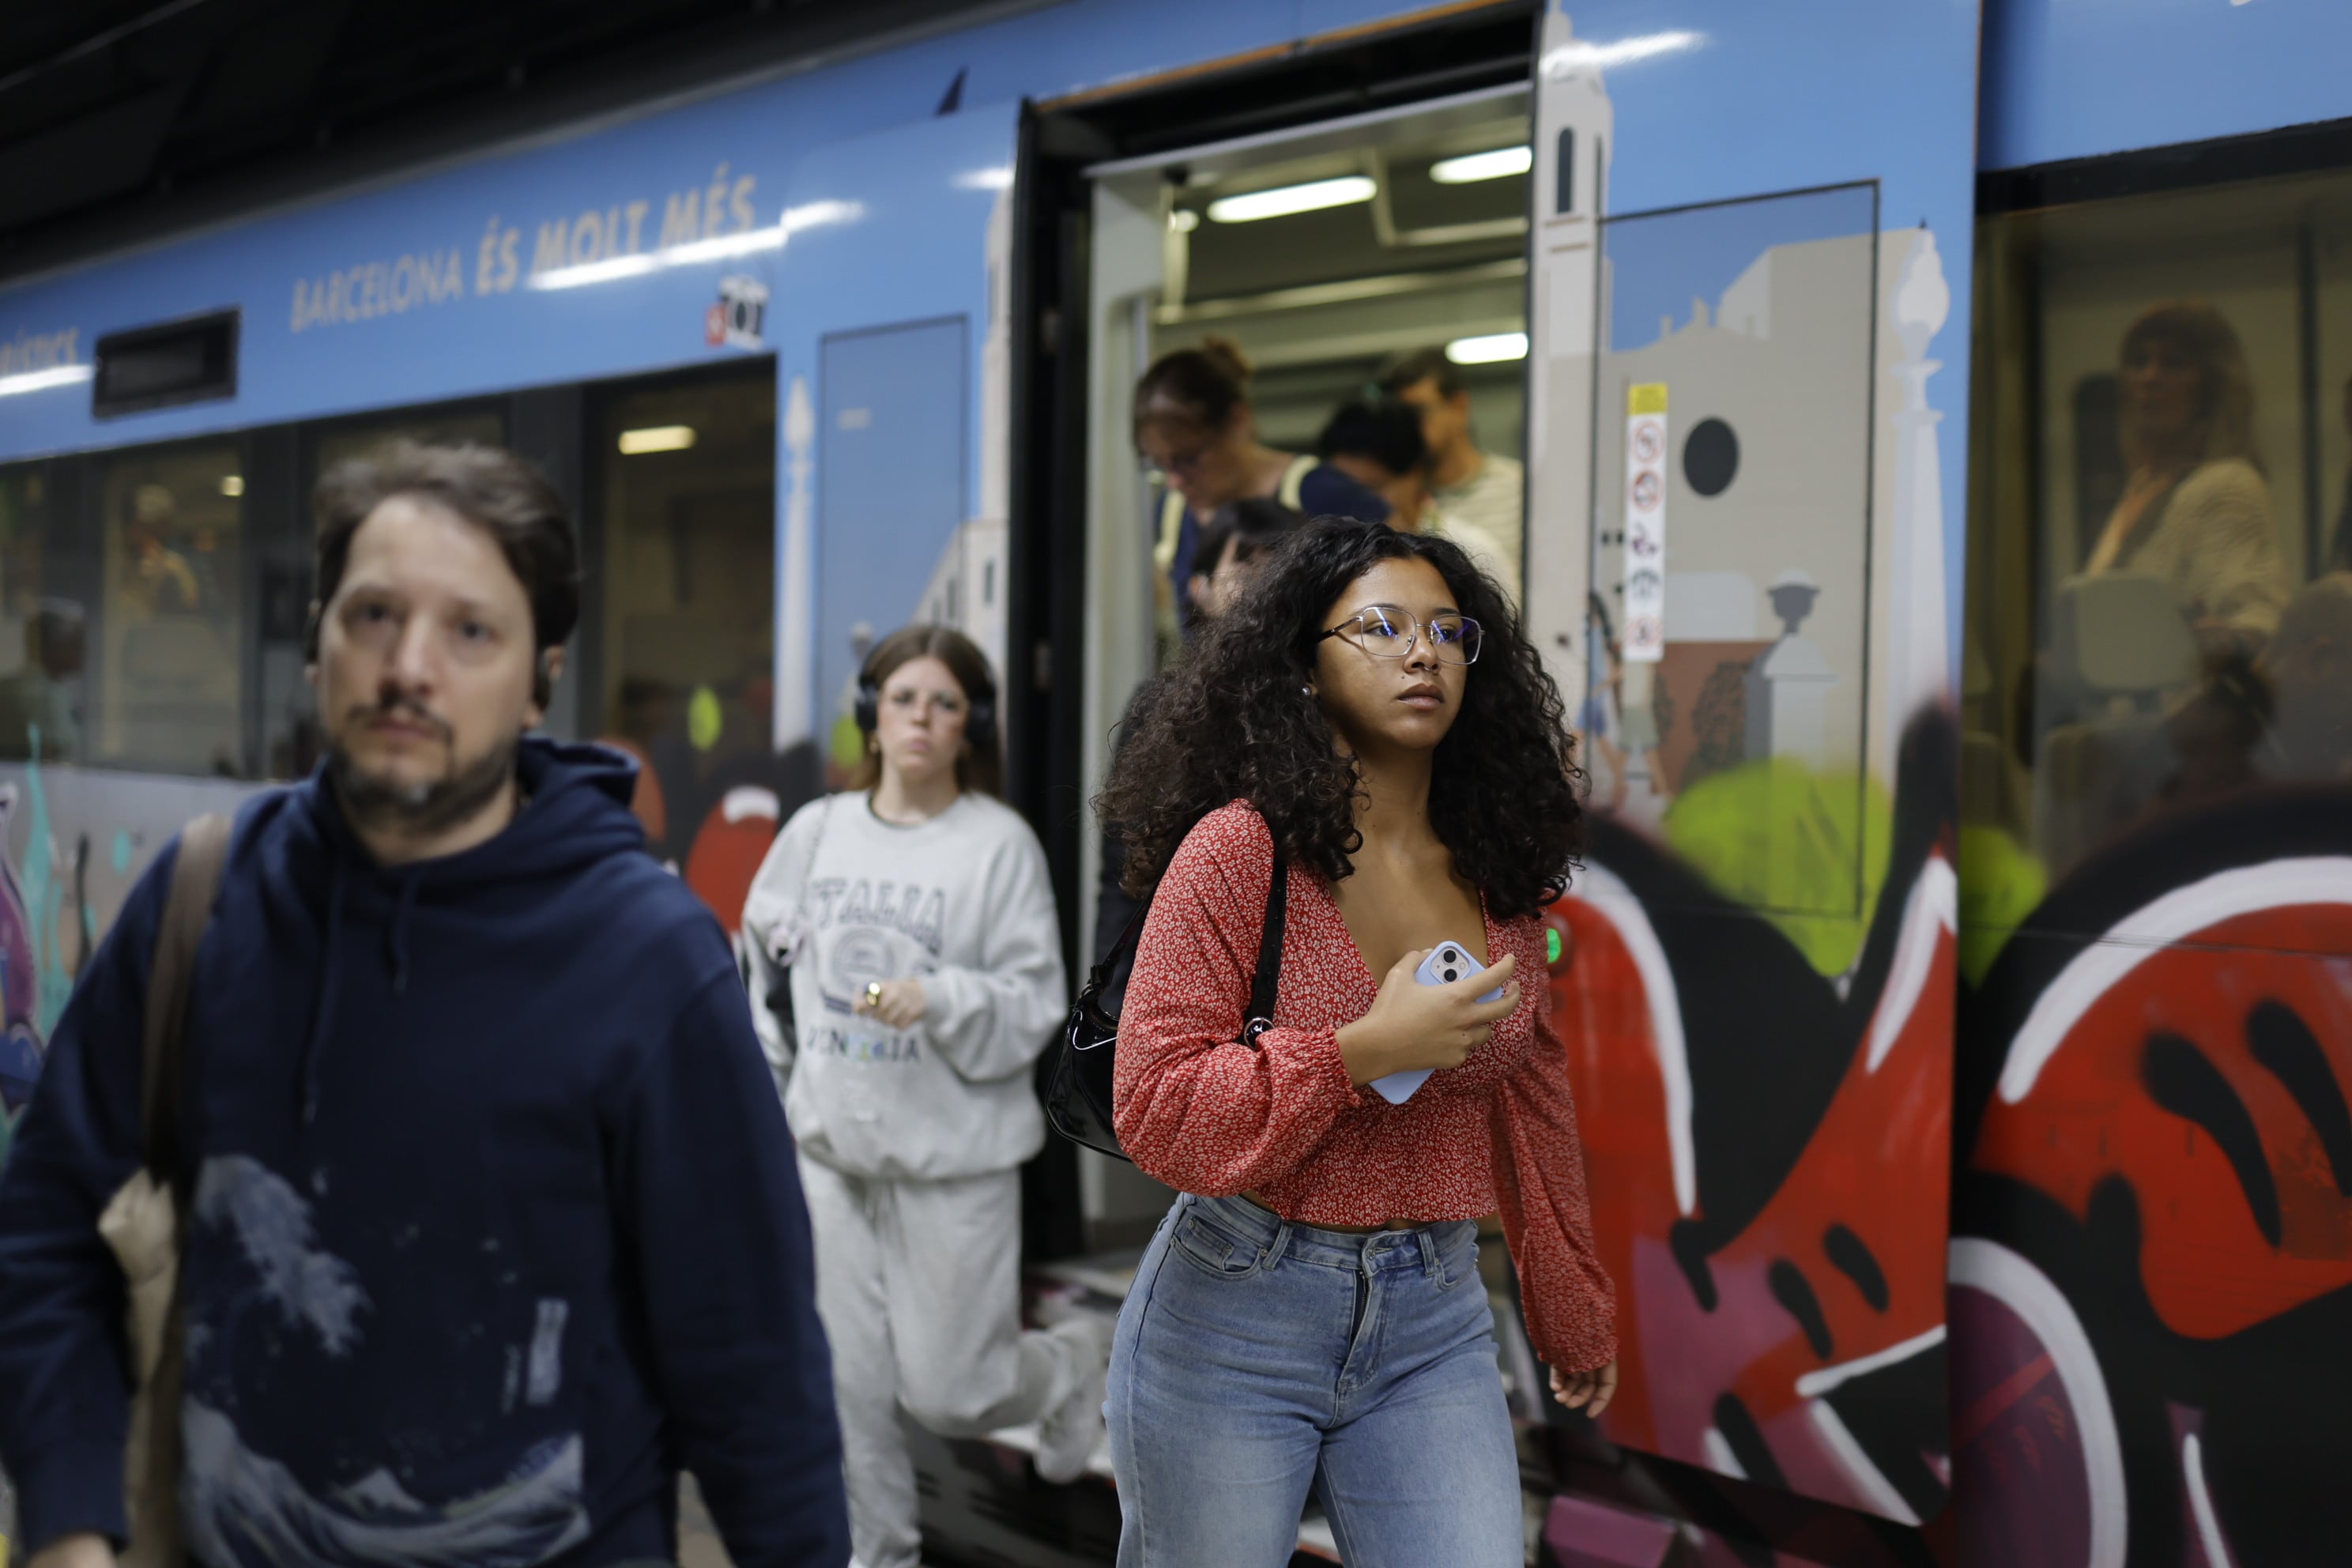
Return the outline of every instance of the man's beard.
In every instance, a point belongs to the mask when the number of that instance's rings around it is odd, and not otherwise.
[[[478,759],[453,768],[439,779],[419,784],[397,784],[364,773],[339,738],[331,748],[327,767],[343,811],[355,827],[421,837],[446,830],[467,821],[496,799],[515,777],[520,735],[508,736]],[[355,712],[354,722],[368,716]]]

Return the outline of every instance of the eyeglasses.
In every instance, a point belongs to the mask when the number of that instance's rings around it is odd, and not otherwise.
[[[1373,657],[1400,659],[1409,656],[1425,631],[1432,654],[1442,663],[1465,667],[1476,661],[1483,641],[1483,630],[1476,620],[1450,611],[1432,616],[1425,625],[1410,612],[1388,606],[1370,606],[1324,632],[1321,640],[1339,636]]]

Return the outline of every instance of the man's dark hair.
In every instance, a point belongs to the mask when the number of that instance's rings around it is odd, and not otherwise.
[[[1381,387],[1391,395],[1401,395],[1405,390],[1425,380],[1433,382],[1440,397],[1451,399],[1467,389],[1460,370],[1440,348],[1433,347],[1413,352],[1391,362],[1380,377]]]
[[[1336,457],[1349,456],[1370,458],[1393,475],[1402,476],[1423,470],[1431,459],[1418,413],[1409,405],[1391,400],[1376,403],[1351,401],[1339,407],[1318,438],[1318,456],[1327,461]]]
[[[1233,564],[1246,563],[1306,523],[1306,515],[1267,498],[1244,498],[1219,507],[1202,527],[1193,556],[1193,570],[1198,575],[1211,575],[1223,563],[1230,542]]]
[[[540,657],[534,680],[534,701],[544,708],[551,688],[543,654],[566,643],[580,618],[581,570],[574,531],[555,489],[537,468],[512,451],[477,445],[426,445],[402,438],[367,456],[340,462],[322,478],[313,497],[317,519],[314,607],[306,639],[306,658],[318,659],[320,615],[341,587],[353,537],[376,507],[394,496],[416,496],[434,501],[489,533],[524,589],[532,613],[534,650]]]
[[[1190,830],[1212,810],[1245,799],[1265,818],[1282,858],[1337,883],[1362,844],[1355,812],[1363,786],[1356,761],[1338,751],[1329,720],[1301,688],[1313,676],[1332,605],[1381,560],[1422,560],[1439,572],[1456,606],[1485,628],[1484,650],[1465,680],[1459,716],[1435,752],[1429,816],[1460,874],[1486,894],[1489,909],[1506,920],[1534,913],[1564,891],[1580,840],[1578,773],[1561,698],[1507,594],[1447,538],[1322,516],[1287,538],[1235,606],[1192,641],[1175,668],[1138,694],[1096,812],[1124,846],[1123,887],[1139,900],[1150,894]]]

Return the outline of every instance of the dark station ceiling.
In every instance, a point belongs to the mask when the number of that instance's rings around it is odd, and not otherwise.
[[[25,0],[0,5],[0,278],[36,270],[267,202],[281,201],[704,83],[1038,5],[1044,0]]]

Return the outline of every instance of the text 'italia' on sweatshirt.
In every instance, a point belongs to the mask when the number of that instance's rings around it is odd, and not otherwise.
[[[756,1016],[801,1151],[852,1176],[942,1180],[1012,1169],[1037,1152],[1045,1133],[1031,1068],[1065,1018],[1067,999],[1058,927],[1043,848],[1023,817],[995,798],[968,791],[940,814],[914,826],[883,822],[864,792],[826,796],[797,811],[770,851],[748,900],[742,930]],[[918,979],[928,1010],[913,1026],[899,1030],[852,1010],[869,982]],[[790,1040],[761,1001],[788,960],[797,1041]]]

